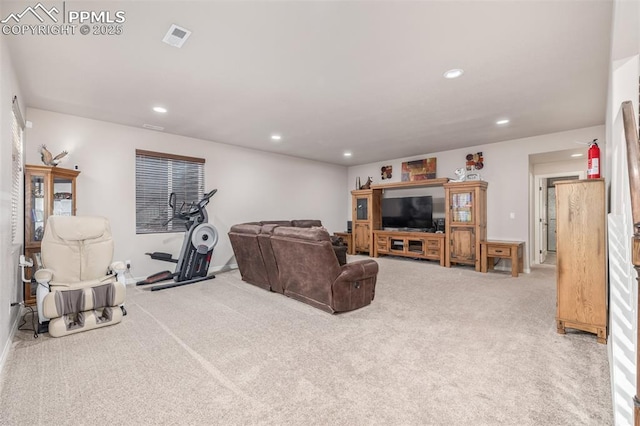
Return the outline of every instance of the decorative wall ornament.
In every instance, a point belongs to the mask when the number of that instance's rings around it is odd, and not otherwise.
[[[402,170],[401,181],[405,182],[408,181],[418,181],[432,179],[436,179],[437,159],[434,157],[421,160],[417,160],[405,162],[402,163]]]
[[[386,166],[382,166],[381,169],[381,179],[383,180],[392,178],[392,165],[388,165]]]
[[[479,152],[475,154],[467,154],[466,157],[466,169],[469,170],[479,170],[483,168],[484,164],[483,153]]]

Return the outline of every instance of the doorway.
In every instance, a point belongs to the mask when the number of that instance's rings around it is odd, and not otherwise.
[[[540,188],[543,188],[540,195],[544,198],[541,204],[541,210],[545,210],[541,214],[541,232],[547,235],[541,235],[541,247],[540,264],[556,265],[556,211],[555,184],[560,181],[580,179],[578,175],[569,175],[567,176],[552,177],[541,179],[546,184]]]
[[[531,265],[542,264],[548,264],[555,265],[556,240],[555,223],[555,182],[561,180],[586,178],[585,162],[584,158],[587,154],[585,145],[573,149],[533,154],[529,154],[530,172],[530,218],[529,239],[530,243],[529,260]]]

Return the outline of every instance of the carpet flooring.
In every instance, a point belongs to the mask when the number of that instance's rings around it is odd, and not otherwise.
[[[0,379],[0,425],[152,425],[599,425],[613,424],[607,346],[597,343],[594,334],[572,331],[560,336],[555,329],[555,267],[542,265],[515,279],[505,272],[478,273],[467,267],[443,268],[433,262],[384,257],[377,259],[380,267],[375,299],[369,307],[334,316],[285,297],[242,282],[238,270],[218,274],[214,280],[157,292],[129,286],[126,303],[128,314],[121,324],[57,339],[44,334],[35,340],[31,332],[17,331]]]

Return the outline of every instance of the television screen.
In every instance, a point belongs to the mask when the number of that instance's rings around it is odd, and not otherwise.
[[[432,216],[433,210],[432,196],[419,196],[421,197],[382,198],[382,224],[383,228],[405,228],[421,230],[426,230],[433,227],[433,220]]]

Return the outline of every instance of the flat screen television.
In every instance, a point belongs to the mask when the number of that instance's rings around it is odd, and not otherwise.
[[[432,196],[419,196],[415,197],[387,198],[382,198],[382,224],[383,228],[405,229],[426,231],[433,228],[433,205]]]

